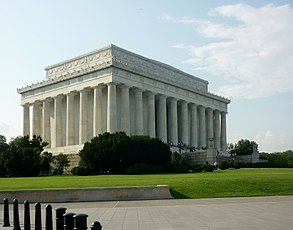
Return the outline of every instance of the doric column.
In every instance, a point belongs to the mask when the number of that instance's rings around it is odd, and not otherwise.
[[[125,85],[121,85],[120,88],[121,86],[121,130],[125,132],[128,135],[130,135],[130,111],[129,86]]]
[[[206,113],[207,117],[207,136],[209,145],[207,146],[210,148],[214,148],[214,138],[213,121],[213,110],[211,108],[207,108],[207,115]]]
[[[46,143],[47,141],[48,145],[47,147],[50,147],[51,139],[51,132],[50,127],[51,129],[50,122],[50,103],[51,99],[47,98],[43,101],[43,106],[42,115],[43,119],[42,120],[42,138]]]
[[[220,150],[220,127],[219,114],[219,110],[214,110],[214,140],[215,148],[218,150]]]
[[[66,146],[74,145],[75,143],[75,115],[74,117],[75,111],[75,106],[74,99],[75,93],[73,92],[71,92],[66,95],[67,99],[66,114]]]
[[[156,135],[155,128],[156,124],[155,119],[155,97],[154,93],[149,91],[147,94],[148,107],[147,112],[148,110],[148,135],[151,137],[155,137]]]
[[[116,83],[112,82],[107,84],[108,90],[107,109],[107,132],[113,133],[117,131],[117,114],[116,95]]]
[[[166,96],[164,95],[159,95],[158,97],[159,101],[158,108],[158,125],[157,123],[158,129],[158,136],[163,142],[167,143],[167,125],[166,100]]]
[[[88,141],[88,104],[87,106],[88,100],[88,93],[86,89],[84,89],[80,91],[80,99],[79,124],[79,143],[80,145],[83,144]]]
[[[140,89],[136,89],[134,90],[135,98],[135,134],[138,135],[143,135],[143,109],[142,94],[142,90]]]
[[[42,116],[40,108],[40,103],[39,101],[35,101],[33,104],[33,117],[32,132],[33,130],[32,134],[37,136],[41,135],[41,116]]]
[[[170,98],[170,110],[169,123],[168,121],[169,126],[168,130],[170,141],[171,141],[173,145],[177,146],[178,142],[178,124],[177,107],[177,99],[173,98]]]
[[[30,104],[28,103],[23,105],[23,136],[28,136],[26,135],[30,136]]]
[[[198,145],[197,139],[198,131],[198,122],[197,118],[198,120],[197,111],[197,106],[195,104],[191,104],[190,106],[191,112],[191,133],[190,131],[191,137],[191,141],[190,146],[193,147],[197,147]]]
[[[180,102],[181,106],[181,110],[180,111],[181,115],[180,124],[181,122],[180,128],[181,126],[181,141],[185,144],[189,145],[188,134],[188,110],[187,103],[186,101],[182,101]]]
[[[227,147],[226,132],[226,112],[221,112],[221,149],[222,151],[226,151]]]
[[[55,135],[54,146],[52,147],[57,147],[61,146],[63,142],[62,127],[62,95],[59,95],[54,98],[54,117],[55,123],[54,121],[55,131]]]
[[[96,136],[97,136],[103,132],[102,125],[103,125],[103,121],[102,116],[103,118],[102,102],[103,104],[102,97],[102,91],[103,87],[101,86],[97,86],[94,88],[94,92],[93,113],[93,121],[94,119],[93,126],[93,135]]]
[[[207,144],[206,139],[206,127],[205,110],[205,106],[204,108],[201,104],[199,107],[198,105],[199,113],[199,143],[200,147],[206,147]]]

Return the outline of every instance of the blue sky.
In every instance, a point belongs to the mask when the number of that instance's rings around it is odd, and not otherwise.
[[[257,141],[260,151],[272,152],[293,149],[293,67],[293,8],[292,1],[233,1],[223,0],[215,1],[209,0],[203,1],[189,0],[179,1],[155,0],[93,1],[61,0],[39,1],[28,0],[26,1],[0,0],[0,27],[1,31],[0,42],[0,134],[6,136],[8,140],[22,134],[22,109],[20,105],[20,95],[17,94],[16,89],[45,79],[45,67],[67,59],[102,47],[111,43],[142,55],[171,65],[191,74],[209,81],[209,91],[230,98],[228,121],[228,143],[235,143],[241,138]]]

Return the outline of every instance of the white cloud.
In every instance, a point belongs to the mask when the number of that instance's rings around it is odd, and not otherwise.
[[[192,25],[196,27],[198,33],[202,36],[209,39],[207,44],[199,46],[195,46],[191,44],[178,44],[173,47],[187,49],[192,57],[184,62],[192,64],[194,69],[204,71],[219,77],[223,79],[224,84],[219,88],[217,93],[228,97],[249,98],[263,97],[283,92],[293,91],[293,8],[288,5],[277,6],[269,5],[257,8],[244,4],[222,6],[214,9],[209,14],[210,21],[192,18],[175,19],[169,16],[164,19]],[[218,20],[218,23],[212,22],[213,19]]]
[[[289,135],[285,133],[275,133],[270,130],[268,130],[264,133],[256,135],[255,141],[258,143],[259,151],[262,152],[269,152],[267,151],[274,152],[280,152],[292,149],[292,142]]]

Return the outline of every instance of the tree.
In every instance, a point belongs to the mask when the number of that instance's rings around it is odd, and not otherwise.
[[[4,166],[9,176],[38,176],[40,171],[40,155],[47,143],[42,141],[42,137],[34,135],[30,141],[29,136],[19,136],[13,139],[9,142],[7,150],[4,153],[3,160]]]
[[[2,135],[0,135],[0,176],[5,176],[7,173],[7,171],[5,167],[5,158],[8,147],[8,144],[6,142],[6,137]]]
[[[46,174],[47,175],[51,174],[51,164],[53,160],[53,156],[52,153],[47,152],[43,152],[41,155],[40,160],[40,171]]]
[[[112,134],[106,132],[95,137],[91,139],[91,141],[85,143],[83,148],[79,154],[81,159],[80,164],[83,167],[87,168],[90,172],[94,174],[113,173],[119,173],[123,168],[121,164],[122,162],[122,156],[118,155],[118,147],[122,155],[127,146],[121,143],[126,143],[129,141],[129,137],[123,132],[119,132]]]
[[[53,163],[55,166],[53,174],[56,175],[62,175],[64,171],[64,168],[68,166],[69,166],[70,161],[68,160],[68,156],[63,154],[58,154],[60,155],[53,156]]]
[[[138,164],[161,166],[163,167],[170,162],[171,153],[169,146],[158,139],[145,136],[135,136],[129,137],[123,132],[117,132],[112,134],[108,133],[100,134],[99,136],[92,138],[90,142],[86,142],[79,154],[81,159],[80,163],[80,167],[83,167],[88,173],[92,174],[125,173],[129,167]]]
[[[251,155],[253,153],[253,149],[256,144],[257,146],[256,142],[247,140],[248,139],[240,139],[233,147],[233,144],[231,144],[229,145],[231,149],[230,150],[231,153],[236,153],[236,155]]]
[[[268,166],[271,167],[288,167],[292,168],[293,166],[293,152],[292,150],[288,150],[284,152],[265,153],[260,153],[260,158],[263,159],[268,160]]]

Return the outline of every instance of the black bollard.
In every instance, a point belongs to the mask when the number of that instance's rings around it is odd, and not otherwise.
[[[94,221],[96,222],[93,222],[91,226],[91,230],[102,230],[102,226],[99,221]]]
[[[41,217],[41,205],[38,201],[35,205],[35,230],[42,230]]]
[[[73,216],[74,220],[74,230],[86,230],[87,228],[87,219],[88,215],[84,214],[78,214]]]
[[[13,226],[13,230],[20,230],[19,217],[18,201],[19,200],[15,199],[13,201],[13,219],[14,221]]]
[[[53,230],[52,214],[52,207],[49,203],[46,207],[46,230]]]
[[[4,211],[3,215],[4,213],[3,220],[3,227],[8,227],[10,226],[9,215],[9,202],[8,198],[4,198]]]
[[[74,222],[73,215],[74,217],[75,213],[66,213],[62,216],[64,216],[64,230],[73,230],[74,228]]]
[[[63,214],[64,215],[66,211],[66,208],[64,208],[60,207],[62,208],[57,208],[56,211],[56,230],[63,230],[64,220]]]
[[[24,230],[29,230],[31,229],[30,222],[30,205],[29,201],[25,201],[24,204]]]

